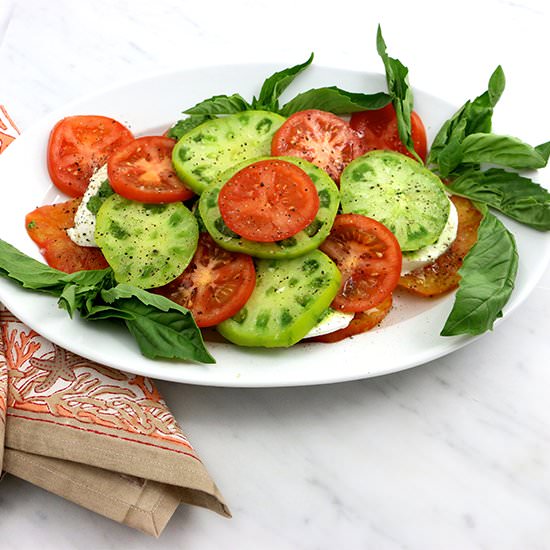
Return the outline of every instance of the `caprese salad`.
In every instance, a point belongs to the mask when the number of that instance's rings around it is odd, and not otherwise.
[[[350,93],[335,86],[308,90],[280,107],[279,96],[313,59],[267,77],[257,98],[247,101],[238,94],[213,96],[184,111],[188,115],[162,135],[136,137],[118,121],[99,115],[70,116],[56,123],[48,143],[48,170],[54,184],[73,199],[38,208],[26,216],[26,228],[51,268],[72,276],[60,276],[56,287],[44,278],[29,282],[15,263],[24,261],[10,250],[11,264],[0,265],[0,272],[31,288],[57,293],[64,308],[94,320],[111,316],[124,321],[148,356],[209,360],[197,328],[213,327],[230,342],[241,346],[289,347],[305,339],[332,343],[375,327],[392,308],[392,294],[398,286],[429,298],[460,287],[442,335],[475,334],[491,328],[512,290],[518,262],[513,237],[486,206],[490,206],[540,230],[550,230],[550,200],[548,192],[516,170],[545,166],[550,150],[548,143],[533,147],[513,137],[491,134],[491,113],[505,85],[500,66],[491,77],[487,92],[468,102],[441,128],[429,151],[424,126],[414,109],[405,66],[389,56],[379,28],[376,45],[385,65],[388,89],[375,94]],[[162,338],[163,325],[168,330],[160,351],[151,350]],[[187,315],[176,337],[178,320],[166,315]]]

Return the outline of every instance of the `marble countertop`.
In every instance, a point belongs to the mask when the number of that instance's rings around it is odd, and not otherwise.
[[[39,543],[42,549],[164,548],[391,549],[550,549],[550,417],[548,413],[550,382],[550,273],[548,269],[531,296],[496,330],[455,353],[420,367],[379,378],[324,386],[274,389],[226,389],[159,383],[162,392],[229,503],[234,516],[230,521],[205,510],[181,506],[158,541],[123,527],[12,477],[0,484],[0,547],[27,548]],[[0,46],[0,99],[23,131],[51,110],[106,83],[134,78],[152,71],[231,62],[302,61],[313,49],[318,64],[379,71],[383,70],[375,49],[376,25],[381,22],[390,52],[409,66],[411,83],[458,105],[482,92],[495,65],[502,64],[508,78],[507,89],[495,116],[495,126],[536,144],[549,139],[550,113],[546,98],[550,84],[547,61],[550,45],[550,18],[546,2],[531,0],[486,0],[391,2],[386,7],[350,0],[309,2],[252,0],[197,2],[186,0],[82,0],[23,0],[7,4],[8,25]]]

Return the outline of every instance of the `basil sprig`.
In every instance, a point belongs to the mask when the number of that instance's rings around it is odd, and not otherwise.
[[[472,101],[467,101],[442,127],[434,139],[427,162],[443,177],[453,177],[465,171],[484,163],[497,165],[514,169],[537,169],[546,166],[550,152],[550,141],[534,147],[513,136],[501,135],[492,133],[492,119],[493,111],[504,90],[505,78],[502,68],[498,66],[490,77],[487,91]]]
[[[487,90],[472,101],[468,101],[448,120],[444,123],[435,138],[428,157],[428,165],[441,176],[448,179],[448,191],[474,201],[484,215],[478,231],[478,239],[466,257],[459,273],[461,277],[453,308],[441,334],[447,336],[462,334],[479,334],[491,329],[511,294],[517,272],[518,258],[514,237],[496,217],[487,210],[489,206],[522,223],[539,230],[550,230],[550,193],[527,177],[519,174],[514,170],[542,168],[546,166],[550,152],[550,141],[534,147],[513,136],[492,133],[492,115],[505,87],[505,75],[499,65],[490,77]]]
[[[317,109],[334,113],[338,115],[351,113],[365,110],[378,109],[388,104],[390,100],[389,95],[383,92],[368,94],[348,92],[335,86],[324,87],[311,89],[299,94],[281,107],[279,103],[280,97],[297,76],[310,66],[314,57],[313,52],[306,61],[300,64],[278,71],[266,78],[261,87],[258,97],[253,97],[250,103],[239,94],[225,95],[216,95],[200,102],[184,111],[188,118],[180,120],[169,130],[168,136],[177,139],[190,130],[208,120],[220,115],[227,115],[249,110],[265,110],[288,116],[296,112],[309,109]]]
[[[505,84],[505,77],[502,69],[499,65],[490,77],[488,90],[472,101],[468,101],[448,120],[442,126],[435,138],[430,149],[427,163],[438,168],[439,173],[444,177],[448,176],[452,170],[458,166],[462,160],[460,148],[462,142],[467,135],[478,133],[490,133],[492,128],[492,119],[493,111],[504,90]]]
[[[377,51],[383,62],[385,69],[388,91],[395,110],[397,122],[397,127],[400,140],[405,145],[407,149],[421,164],[422,160],[415,151],[412,137],[411,116],[414,105],[413,94],[408,81],[408,68],[403,65],[398,59],[392,58],[387,54],[387,47],[383,38],[380,25],[379,24],[377,32]]]
[[[477,335],[492,329],[495,320],[502,315],[502,309],[508,301],[513,289],[518,266],[518,256],[514,238],[498,218],[482,207],[484,216],[478,230],[478,238],[476,243],[465,257],[464,262],[459,271],[461,277],[453,308],[441,332],[442,337],[464,334]]]
[[[514,171],[546,167],[550,153],[550,141],[534,147],[515,137],[492,133],[492,119],[493,111],[504,90],[505,78],[502,68],[498,66],[490,77],[487,91],[472,101],[468,101],[448,120],[444,123],[435,138],[428,157],[428,163],[433,170],[449,180],[448,188],[451,192],[485,204],[520,222],[540,230],[550,230],[550,193],[529,178]],[[502,166],[487,168],[483,165]]]
[[[213,117],[217,115],[224,115],[237,113],[252,109],[279,112],[279,97],[299,74],[313,62],[314,54],[312,53],[308,59],[303,63],[274,73],[265,80],[260,90],[258,98],[254,97],[251,102],[247,102],[241,95],[236,93],[231,95],[216,95],[210,98],[203,100],[192,107],[185,110],[184,114],[191,115],[191,118],[200,116],[207,117]],[[190,119],[186,119],[178,122],[181,129],[184,125],[185,121]]]
[[[282,94],[298,75],[312,63],[314,56],[312,52],[309,58],[305,62],[275,73],[265,80],[261,88],[258,98],[254,97],[251,104],[251,108],[257,110],[263,110],[279,112],[279,99]]]
[[[163,358],[188,360],[209,363],[216,362],[205,347],[200,330],[197,327],[190,311],[162,296],[125,284],[117,284],[111,269],[82,271],[71,274],[67,274],[43,264],[24,254],[8,243],[0,239],[0,276],[8,278],[25,288],[47,293],[59,297],[58,305],[72,316],[77,312],[84,318],[92,321],[108,319],[123,322],[134,337],[143,355],[149,358]]]
[[[279,112],[279,97],[299,74],[312,63],[314,55],[313,52],[305,62],[274,73],[265,80],[260,90],[258,98],[254,97],[249,103],[240,94],[224,95],[216,95],[210,98],[206,99],[183,111],[184,113],[190,116],[177,122],[169,132],[170,137],[179,137],[188,131],[209,119],[214,118],[219,115],[228,115],[253,109]]]

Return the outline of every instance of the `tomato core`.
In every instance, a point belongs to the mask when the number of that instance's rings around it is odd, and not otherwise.
[[[216,325],[234,315],[244,306],[254,289],[256,280],[254,263],[250,256],[243,254],[226,251],[217,245],[207,233],[202,233],[194,256],[187,268],[178,278],[163,287],[154,290],[190,310],[198,326],[205,327]]]

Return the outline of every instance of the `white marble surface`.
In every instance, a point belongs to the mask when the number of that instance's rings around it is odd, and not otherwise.
[[[14,478],[7,478],[0,484],[0,548],[130,548],[395,549],[550,549],[550,362],[550,274],[548,270],[530,298],[492,333],[450,356],[408,371],[376,379],[327,386],[263,390],[208,388],[160,383],[160,387],[231,506],[234,516],[230,521],[203,510],[181,507],[158,541],[111,522]],[[411,68],[411,83],[458,104],[482,91],[493,68],[502,63],[509,82],[496,116],[496,128],[537,143],[550,138],[548,56],[550,49],[548,8],[542,0],[487,0],[387,2],[385,7],[363,1],[312,2],[235,0],[231,2],[194,2],[183,0],[48,0],[22,0],[14,6],[0,50],[0,99],[24,131],[45,113],[107,82],[129,79],[154,70],[212,63],[259,61],[300,61],[313,49],[319,64],[381,71],[374,45],[376,23],[381,22],[390,51]]]

